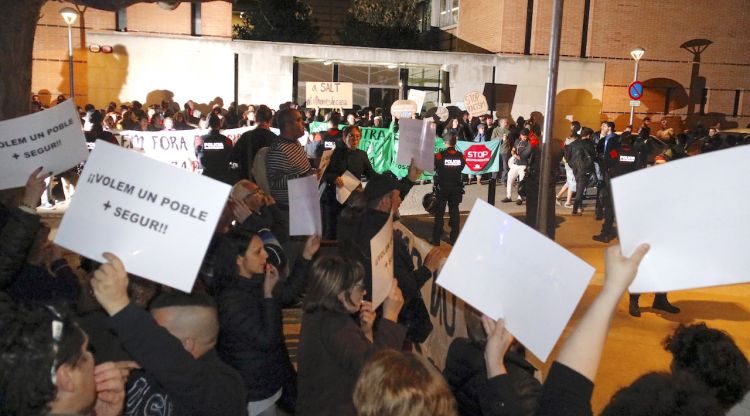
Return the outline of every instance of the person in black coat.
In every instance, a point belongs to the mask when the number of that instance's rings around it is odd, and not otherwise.
[[[208,295],[190,295],[178,292],[167,294],[154,300],[151,305],[151,315],[131,302],[127,290],[129,279],[121,260],[111,253],[104,253],[106,263],[97,269],[91,282],[95,297],[110,317],[109,325],[116,334],[124,350],[167,394],[159,405],[169,404],[171,413],[177,415],[246,415],[245,391],[240,375],[219,358],[214,348],[219,330],[216,308]],[[128,391],[129,398],[135,401],[136,410],[128,414],[141,414],[147,411],[148,404],[138,397],[144,391]]]
[[[465,165],[464,155],[455,149],[456,137],[454,133],[449,132],[444,135],[446,149],[434,155],[435,164],[434,191],[437,198],[437,206],[435,212],[435,219],[432,236],[430,243],[434,245],[440,245],[440,241],[443,234],[444,216],[446,204],[449,210],[450,243],[454,245],[459,233],[460,219],[459,204],[461,203],[463,194],[462,171]]]
[[[377,173],[372,167],[366,152],[358,148],[361,137],[361,129],[357,126],[348,126],[343,133],[343,145],[336,145],[331,156],[331,160],[324,174],[326,188],[322,196],[321,205],[323,212],[323,238],[327,240],[336,240],[338,217],[343,205],[337,200],[336,189],[344,185],[342,175],[348,171],[354,176],[358,178],[366,177],[368,180],[374,177]]]
[[[595,146],[591,138],[593,134],[592,128],[584,127],[581,132],[581,138],[574,141],[565,147],[565,157],[572,169],[576,178],[576,195],[572,212],[572,215],[582,215],[583,198],[591,176],[594,171],[595,151]]]
[[[370,300],[372,295],[372,275],[370,241],[382,228],[387,222],[392,213],[396,213],[403,197],[413,186],[412,178],[418,178],[422,173],[412,165],[409,175],[400,181],[388,174],[376,175],[370,180],[362,193],[355,196],[354,200],[344,210],[339,218],[338,233],[338,247],[344,255],[357,260],[364,266],[365,273],[364,282],[367,289],[366,300]],[[432,276],[437,269],[440,261],[439,249],[437,247],[427,255],[422,266],[415,268],[408,248],[403,240],[394,235],[393,261],[394,265],[394,275],[405,300],[405,306],[399,319],[408,329],[407,338],[412,342],[423,342],[432,328],[421,294],[421,288]]]
[[[310,261],[319,248],[320,240],[316,235],[309,238],[289,277],[279,284],[279,270],[269,261],[269,256],[260,235],[238,230],[226,237],[219,249],[215,273],[225,276],[225,283],[217,297],[220,327],[217,349],[220,357],[241,374],[247,394],[249,415],[254,416],[274,406],[284,392],[287,406],[293,411],[296,393],[294,389],[296,377],[284,342],[282,316],[282,307],[290,305],[297,300],[304,286]]]
[[[304,312],[302,319],[298,359],[299,376],[298,381],[299,396],[296,414],[300,416],[352,416],[356,414],[352,398],[357,377],[368,358],[376,351],[387,348],[398,349],[404,342],[406,329],[396,322],[404,300],[396,282],[392,283],[390,291],[382,306],[383,314],[375,326],[376,317],[370,302],[365,301],[364,268],[357,261],[337,255],[326,255],[318,258],[311,267],[310,280],[303,306]],[[358,319],[353,319],[353,315],[358,313]]]
[[[204,175],[231,185],[236,181],[236,171],[230,169],[230,155],[232,151],[233,145],[230,139],[219,132],[221,125],[221,120],[217,115],[211,114],[208,119],[210,131],[208,134],[201,136],[200,140],[196,147],[196,155],[202,166]]]

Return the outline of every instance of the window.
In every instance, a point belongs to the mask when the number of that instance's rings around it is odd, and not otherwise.
[[[458,22],[459,0],[438,0],[440,5],[439,12],[439,23],[441,28],[456,25]]]

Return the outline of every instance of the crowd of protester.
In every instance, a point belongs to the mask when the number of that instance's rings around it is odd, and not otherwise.
[[[416,352],[433,329],[420,290],[438,271],[442,250],[436,246],[417,268],[402,238],[394,238],[394,274],[391,287],[380,307],[373,308],[370,239],[390,220],[398,220],[399,205],[423,172],[412,165],[404,179],[374,172],[357,148],[359,124],[384,122],[388,115],[367,110],[346,116],[349,126],[339,133],[336,113],[328,133],[333,144],[330,169],[321,179],[334,189],[346,170],[368,177],[367,185],[327,215],[327,238],[337,242],[321,250],[321,236],[289,237],[288,180],[316,173],[315,158],[298,142],[313,111],[299,111],[291,102],[274,111],[263,105],[241,113],[214,107],[203,125],[211,130],[197,146],[221,135],[217,129],[252,120],[259,128],[245,133],[234,146],[197,148],[206,175],[234,185],[191,293],[183,293],[130,274],[116,255],[104,252],[105,264],[67,255],[48,241],[48,230],[36,211],[49,178],[39,168],[31,174],[25,187],[0,193],[0,414],[17,415],[324,415],[592,415],[591,399],[600,358],[615,309],[634,277],[649,246],[641,245],[630,258],[622,255],[617,245],[607,249],[604,285],[562,346],[543,384],[538,382],[521,346],[505,328],[504,322],[469,312],[467,322],[470,339],[456,339],[450,349],[443,374]],[[679,327],[663,344],[672,355],[671,371],[645,374],[613,396],[603,415],[729,415],[749,414],[750,364],[729,335],[701,324]],[[105,139],[111,125],[155,130],[171,119],[174,127],[204,122],[189,101],[181,112],[173,103],[147,109],[137,105],[84,110],[90,136]],[[472,127],[467,114],[444,125],[466,140],[508,140],[503,159],[523,159],[527,148],[538,147],[539,127],[532,120],[494,123],[489,115]],[[303,310],[296,370],[285,346],[282,309],[295,306]],[[521,169],[515,160],[500,176],[509,182]],[[233,176],[209,168],[215,164],[231,169],[230,162],[239,167]],[[567,160],[578,180],[580,171],[573,155]],[[578,132],[572,131],[568,149],[576,146]],[[591,137],[593,132],[584,128],[581,137]],[[216,162],[217,153],[221,150],[226,159]],[[603,140],[614,130],[608,123]],[[278,127],[278,136],[268,129]]]

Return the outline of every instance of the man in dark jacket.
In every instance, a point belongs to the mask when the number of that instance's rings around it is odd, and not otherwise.
[[[273,117],[271,109],[264,105],[260,105],[255,113],[256,125],[254,129],[242,134],[233,147],[230,157],[230,162],[237,163],[239,171],[239,179],[252,179],[251,173],[255,156],[260,149],[271,145],[274,141],[278,139],[278,136],[270,130],[270,124]]]
[[[10,209],[0,204],[2,222],[0,222],[0,291],[5,291],[12,282],[14,276],[22,267],[25,262],[29,251],[41,226],[40,220],[36,213],[36,208],[45,189],[45,179],[50,176],[42,173],[41,166],[30,175],[25,186],[23,198],[18,206]],[[16,201],[9,201],[11,205],[16,205]]]
[[[582,215],[582,206],[584,194],[590,178],[594,171],[595,149],[593,141],[591,140],[593,133],[592,129],[586,127],[581,130],[581,138],[570,143],[565,149],[565,157],[569,164],[573,170],[576,180],[576,195],[573,208],[572,215]]]
[[[150,314],[131,303],[127,291],[128,277],[122,262],[114,255],[105,252],[106,262],[95,272],[91,283],[96,298],[111,318],[109,322],[125,350],[132,358],[169,395],[161,403],[173,407],[171,414],[188,415],[246,415],[246,398],[242,379],[236,371],[220,360],[214,348],[219,330],[216,308],[208,295],[189,295],[176,292],[154,300]],[[131,414],[140,414],[145,411],[149,401],[142,399],[148,392],[138,389],[131,388],[125,403],[137,405]]]
[[[608,198],[607,191],[609,180],[607,173],[611,166],[612,160],[609,156],[612,150],[616,150],[619,146],[619,138],[615,132],[615,123],[609,121],[601,123],[600,138],[596,143],[596,150],[597,158],[595,163],[599,165],[600,181],[597,187],[596,211],[596,220],[600,220],[604,217],[605,199]]]
[[[450,243],[454,245],[459,233],[460,219],[459,207],[463,194],[462,171],[465,165],[465,161],[462,153],[455,149],[456,137],[454,133],[448,131],[443,137],[448,148],[434,155],[436,176],[434,178],[435,190],[437,201],[431,244],[439,246],[443,231],[443,218],[447,203],[449,211]]]
[[[231,185],[236,181],[236,171],[230,170],[230,156],[233,146],[232,141],[227,137],[219,133],[221,125],[221,120],[217,115],[212,113],[208,119],[208,123],[210,130],[208,134],[201,136],[200,141],[196,147],[196,155],[202,166],[204,175]]]
[[[344,255],[362,262],[365,272],[366,300],[372,300],[372,271],[370,241],[382,228],[387,222],[389,217],[397,212],[402,199],[421,175],[421,171],[411,164],[408,176],[399,181],[389,174],[377,175],[370,180],[354,205],[359,204],[361,199],[364,206],[348,206],[339,218],[338,233],[338,246]],[[439,264],[439,256],[436,248],[426,257],[422,266],[414,268],[411,254],[403,240],[394,235],[393,259],[394,263],[394,275],[403,294],[404,304],[398,321],[407,327],[407,339],[416,342],[422,342],[431,328],[428,314],[421,314],[416,308],[425,308],[420,289],[432,276]]]

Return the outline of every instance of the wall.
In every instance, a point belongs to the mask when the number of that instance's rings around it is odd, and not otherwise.
[[[463,101],[463,97],[468,91],[477,90],[482,91],[486,82],[492,82],[492,67],[496,68],[495,82],[518,85],[512,112],[514,118],[520,116],[528,117],[532,112],[543,113],[547,86],[547,59],[540,57],[434,52],[351,47],[246,41],[234,41],[231,46],[240,57],[239,98],[240,103],[264,103],[273,106],[292,99],[292,66],[294,57],[338,61],[346,63],[366,62],[383,64],[398,63],[402,65],[444,66],[449,69],[452,101]],[[600,116],[605,67],[603,63],[566,58],[561,60],[558,90],[557,114],[555,126],[556,135],[566,134],[569,122],[564,121],[566,116],[588,123],[596,124],[600,122]]]
[[[633,62],[628,52],[638,45],[648,51],[641,62],[639,78],[646,83],[646,93],[638,110],[636,125],[646,114],[656,120],[665,117],[678,128],[701,120],[706,124],[720,123],[724,128],[743,127],[750,121],[750,41],[745,29],[750,21],[750,3],[746,0],[727,0],[719,2],[708,0],[664,0],[656,2],[648,0],[591,0],[588,19],[589,26],[583,57],[606,64],[602,105],[604,115],[622,127],[627,123],[630,99],[627,94],[627,85],[633,81]],[[499,54],[520,54],[524,53],[527,10],[529,0],[461,0],[458,25],[453,33],[463,41]],[[688,98],[691,86],[692,54],[679,46],[684,42],[697,38],[707,38],[713,42],[701,56],[700,76],[705,77],[705,87],[709,90],[705,116],[695,116],[688,120]],[[585,0],[564,0],[561,56],[580,57],[584,34]],[[530,55],[544,55],[548,54],[553,0],[533,0]],[[739,117],[732,117],[736,90],[740,90]],[[666,115],[664,113],[668,88],[671,92]],[[696,102],[695,113],[700,108]],[[703,91],[695,91],[699,97]]]
[[[32,92],[39,93],[43,104],[47,105],[60,94],[69,95],[69,84],[67,27],[58,11],[64,7],[76,7],[71,3],[50,1],[43,6],[34,41],[32,76]],[[115,33],[116,13],[94,9],[89,7],[73,26],[74,72],[76,99],[77,104],[82,105],[100,97],[89,97],[89,67],[99,67],[105,62],[116,61],[120,58],[102,56],[88,52],[88,46],[96,42],[92,41],[90,34],[94,32],[101,33]],[[127,28],[130,33],[153,33],[162,35],[190,37],[190,3],[183,3],[173,11],[164,10],[152,3],[144,3],[131,6],[126,9],[127,19]],[[231,18],[232,2],[214,1],[201,4],[201,30],[204,38],[229,40],[231,36]],[[109,79],[116,78],[116,74],[102,74]],[[162,50],[150,51],[155,55],[162,55]],[[104,81],[94,81],[101,85]],[[85,9],[79,6],[79,10]]]
[[[166,97],[183,105],[188,99],[204,105],[198,108],[204,111],[212,104],[221,99],[225,107],[233,100],[234,80],[234,58],[230,41],[213,39],[160,37],[122,33],[93,33],[88,34],[90,42],[114,46],[114,54],[90,53],[88,66],[89,100],[97,106],[104,106],[110,101],[124,102],[138,100],[145,104],[158,103]]]

